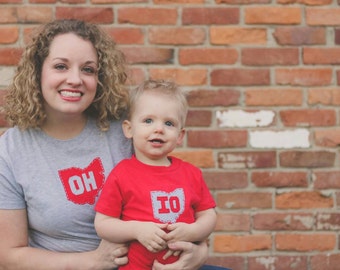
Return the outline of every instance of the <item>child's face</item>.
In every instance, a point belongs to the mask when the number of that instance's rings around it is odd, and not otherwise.
[[[96,93],[97,83],[98,78],[97,73],[98,60],[96,51],[91,42],[83,39],[72,33],[57,35],[50,45],[50,51],[48,56],[43,63],[41,81],[42,92],[45,102],[45,108],[48,116],[57,114],[80,115],[88,108],[93,101]]]
[[[137,159],[144,163],[152,165],[168,165],[169,163],[167,156],[170,152],[174,150],[176,146],[182,143],[184,132],[180,118],[181,113],[178,101],[158,92],[150,91],[146,91],[140,96],[135,105],[130,121],[125,121],[123,125],[125,136],[133,139],[133,142]]]

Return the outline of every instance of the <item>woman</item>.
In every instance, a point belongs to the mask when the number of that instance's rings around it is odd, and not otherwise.
[[[0,139],[0,269],[32,269],[36,270],[69,269],[96,269],[100,270],[111,269],[127,263],[127,247],[99,240],[96,234],[93,222],[95,213],[94,206],[99,192],[109,171],[122,159],[131,156],[131,142],[124,137],[119,120],[125,110],[127,102],[124,86],[126,76],[123,56],[109,36],[94,25],[74,20],[63,20],[52,22],[42,27],[25,50],[7,95],[5,106],[6,118],[13,127],[7,130]],[[205,242],[198,245],[178,241],[170,247],[176,250],[183,250],[180,260],[172,265],[162,265],[156,262],[153,269],[196,269],[201,266],[207,257],[207,248]]]

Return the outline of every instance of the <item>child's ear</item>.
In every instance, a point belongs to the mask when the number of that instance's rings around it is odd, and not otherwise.
[[[180,131],[179,136],[178,134],[177,145],[181,145],[183,141],[186,131],[183,127]]]
[[[132,131],[131,122],[128,120],[124,120],[122,124],[123,134],[124,132],[125,137],[130,139],[131,137],[132,139]]]

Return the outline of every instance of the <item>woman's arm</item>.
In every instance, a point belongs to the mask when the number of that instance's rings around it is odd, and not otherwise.
[[[36,248],[28,247],[28,228],[26,210],[0,210],[0,270],[62,270],[67,269],[78,270],[102,270],[111,269],[120,265],[127,263],[127,248],[121,245],[113,244],[103,241],[96,250],[87,252],[71,253],[66,253],[54,252]]]
[[[208,257],[208,248],[207,243],[208,242],[204,241],[197,245],[189,242],[178,241],[178,242],[169,243],[169,248],[175,251],[182,251],[179,260],[174,263],[166,265],[161,264],[155,260],[152,270],[196,270],[200,268],[206,261]]]

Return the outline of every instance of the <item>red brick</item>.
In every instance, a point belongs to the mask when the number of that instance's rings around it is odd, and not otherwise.
[[[91,0],[91,4],[113,4],[117,3],[115,4],[128,3],[146,3],[149,1],[147,0]]]
[[[267,209],[272,207],[272,194],[269,192],[232,192],[234,193],[226,192],[218,192],[216,196],[216,200],[217,206],[221,209]]]
[[[254,183],[256,187],[273,187],[277,188],[288,187],[308,187],[308,176],[306,172],[296,172],[292,171],[288,172],[273,172],[261,171],[263,172],[254,171],[251,175],[251,179],[253,183]]]
[[[272,269],[279,270],[308,270],[308,257],[306,256],[285,256],[280,255],[276,256],[260,256],[252,257],[248,258],[248,270],[268,270]]]
[[[153,68],[149,70],[149,76],[154,79],[168,79],[173,80],[180,85],[205,85],[207,81],[207,70],[203,68],[192,68],[188,70],[184,69],[178,69],[172,68],[166,69],[162,68],[156,69],[157,68]]]
[[[236,27],[214,26],[210,26],[210,40],[211,44],[216,45],[224,45],[243,44],[264,45],[267,41],[267,32],[265,28],[246,28]]]
[[[247,143],[247,132],[240,130],[226,130],[228,131],[222,130],[189,130],[187,133],[187,143],[189,147],[200,147],[213,148],[236,147],[245,147]]]
[[[133,64],[168,64],[172,62],[173,58],[173,49],[162,48],[146,47],[126,47],[128,48],[123,48],[121,49],[126,57],[128,63]]]
[[[299,50],[296,48],[246,48],[242,50],[241,54],[242,60],[242,64],[249,66],[261,66],[282,65],[289,65],[293,66],[299,64]]]
[[[232,49],[226,48],[223,49],[219,48],[184,48],[179,50],[179,61],[181,65],[205,64],[235,64],[238,59],[238,53],[236,49]]]
[[[204,0],[153,0],[153,3],[156,4],[176,4],[174,3],[181,4],[202,4],[206,1]]]
[[[239,24],[239,8],[224,8],[220,7],[216,8],[203,7],[201,8],[183,8],[182,15],[182,21],[183,25],[189,25],[198,24],[196,25],[204,24],[208,25],[229,24],[227,25],[234,24]]]
[[[247,106],[301,106],[303,102],[304,95],[302,89],[295,89],[291,88],[287,89],[262,89],[254,88],[249,90],[245,90],[245,102]]]
[[[260,7],[246,7],[244,11],[245,13],[245,23],[248,24],[301,24],[302,9],[298,7],[278,7],[280,6],[273,7],[269,7],[264,6]]]
[[[246,269],[245,267],[246,263],[246,259],[244,257],[235,255],[234,256],[230,255],[232,256],[209,256],[208,260],[207,260],[206,264],[225,267],[232,269]]]
[[[319,129],[314,131],[314,138],[315,144],[319,146],[330,147],[338,147],[340,143],[340,129],[336,128],[332,129],[327,129],[321,130]]]
[[[324,8],[326,7],[318,8],[314,7],[312,8],[306,8],[305,10],[306,22],[308,25],[315,26],[328,26],[340,25],[340,9],[336,8]]]
[[[338,48],[314,48],[316,47],[311,48],[305,47],[302,52],[304,65],[305,64],[310,65],[326,65],[339,64],[340,62],[340,49]]]
[[[247,252],[265,250],[270,250],[272,243],[272,236],[264,234],[260,234],[258,235],[214,235],[214,252],[227,253]]]
[[[340,92],[338,88],[330,88],[332,89],[326,88],[317,88],[315,89],[309,89],[308,92],[308,104],[313,105],[319,104],[326,105],[340,105]]]
[[[337,70],[336,72],[337,84],[338,85],[340,85],[340,71]]]
[[[274,151],[262,152],[234,152],[228,151],[230,152],[218,152],[218,167],[226,169],[235,168],[239,169],[244,168],[271,168],[276,166],[276,154]]]
[[[101,23],[105,24],[112,23],[114,19],[114,16],[112,8],[90,7],[56,7],[56,18],[59,19],[67,18],[72,19],[79,19],[87,21],[94,23]]]
[[[31,0],[28,2],[32,3],[43,4],[54,4],[58,1],[56,0]],[[67,1],[68,0],[64,0],[60,2],[67,3],[72,3],[70,4],[79,3],[85,3],[85,0],[77,0],[71,1],[73,0]]]
[[[3,4],[16,4],[23,3],[23,0],[0,0],[0,3]]]
[[[199,110],[190,110],[187,115],[186,124],[186,126],[190,127],[191,126],[201,127],[205,126],[207,127],[211,125],[212,123],[212,113],[211,111]]]
[[[282,167],[303,168],[333,167],[335,160],[335,153],[327,151],[286,151],[280,153],[279,156],[280,164]]]
[[[301,252],[314,251],[329,251],[335,248],[336,239],[335,234],[319,234],[313,233],[315,234],[276,234],[275,244],[277,249],[283,251],[297,251]]]
[[[141,29],[137,28],[106,28],[106,31],[113,37],[114,41],[118,44],[144,44],[144,35]]]
[[[327,197],[318,192],[314,191],[301,191],[299,192],[288,192],[276,195],[275,204],[278,209],[303,209],[324,208],[330,208],[334,205],[332,197]]]
[[[0,27],[0,44],[9,44],[14,43],[18,40],[19,36],[19,28],[17,27]]]
[[[217,216],[217,221],[215,229],[215,231],[225,231],[229,232],[234,231],[250,231],[251,226],[249,214],[228,214],[218,213]]]
[[[270,75],[269,70],[263,69],[216,69],[211,72],[211,84],[215,86],[227,85],[228,86],[245,86],[254,85],[252,86],[259,85],[270,85]]]
[[[305,110],[290,110],[280,111],[280,116],[281,120],[285,126],[331,126],[335,125],[336,121],[336,114],[335,110],[307,109]]]
[[[204,28],[192,27],[187,27],[183,28],[179,27],[168,28],[154,27],[149,30],[149,42],[152,44],[157,44],[180,45],[194,45],[203,44],[206,38],[206,34]]]
[[[328,172],[322,171],[313,171],[314,188],[319,189],[340,189],[340,180],[339,182],[340,176],[340,171],[336,170],[338,171],[326,171]]]
[[[340,43],[340,29],[334,29],[334,36],[335,34],[334,40],[336,45],[339,45]]]
[[[22,54],[22,49],[14,48],[0,48],[0,65],[8,65],[13,66],[18,64]]]
[[[268,213],[256,213],[253,217],[253,228],[257,230],[275,231],[290,230],[295,230],[299,231],[312,230],[314,225],[314,218],[313,214],[303,213],[293,213],[287,212],[283,213],[277,212],[272,212]]]
[[[310,260],[311,266],[311,270],[318,270],[322,269],[333,270],[337,270],[339,269],[340,261],[340,254],[319,254],[315,255],[312,255]]]
[[[18,20],[22,23],[26,22],[31,23],[45,23],[50,21],[53,17],[53,11],[52,7],[29,6],[28,6],[17,7],[17,12]]]
[[[196,90],[190,91],[187,98],[188,100],[189,105],[195,107],[201,107],[224,106],[237,105],[239,102],[240,96],[240,92],[235,90],[229,89],[220,89],[215,91],[211,90],[206,90],[200,89],[202,90]]]
[[[6,122],[4,113],[0,113],[0,127],[4,128],[5,127],[9,127],[8,123]],[[4,130],[0,130],[0,135],[2,135],[3,131]]]
[[[280,69],[280,68],[276,70],[275,79],[276,83],[280,85],[308,86],[317,86],[330,85],[332,78],[332,71],[330,68],[318,69],[294,68],[296,69]]]
[[[182,150],[178,149],[173,152],[172,155],[191,163],[201,168],[213,168],[215,167],[214,162],[213,152],[210,150],[198,150],[194,151]]]
[[[327,5],[328,5],[332,3],[332,0],[278,0],[277,4],[278,3],[283,4],[296,4],[312,6]]]
[[[259,4],[270,3],[270,0],[216,0],[214,1],[218,4],[224,3],[229,4],[238,4],[236,5],[245,4],[253,4],[251,3]]]
[[[16,23],[18,22],[17,9],[16,7],[9,7],[3,6],[5,7],[1,7],[1,10],[0,23],[6,24],[11,23]],[[1,1],[0,3],[2,3]]]
[[[222,190],[239,189],[246,188],[248,185],[247,175],[246,172],[240,172],[234,171],[230,172],[224,171],[203,171],[203,176],[208,187],[212,190]]]
[[[277,27],[275,30],[273,35],[277,43],[281,45],[294,45],[292,46],[326,44],[326,29],[319,27],[303,27],[295,26],[293,27],[289,26],[284,27]]]
[[[131,86],[138,85],[143,82],[147,78],[144,70],[140,68],[136,67],[130,66],[127,71],[127,85],[133,85]]]
[[[118,9],[118,23],[125,23],[143,25],[172,25],[176,24],[177,18],[177,10],[173,8],[164,8],[136,7],[138,8],[131,7],[123,8]]]

